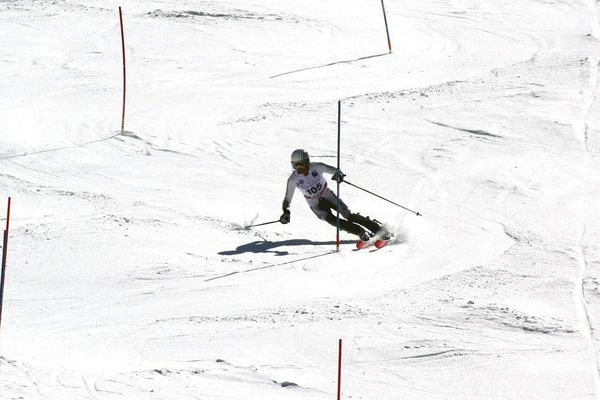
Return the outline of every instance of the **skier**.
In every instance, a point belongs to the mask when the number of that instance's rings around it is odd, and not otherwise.
[[[280,218],[281,223],[286,224],[290,222],[290,212],[289,207],[296,187],[302,192],[309,206],[318,218],[326,221],[333,226],[337,226],[336,216],[332,213],[332,209],[337,210],[338,197],[328,188],[327,180],[323,177],[323,173],[333,174],[332,179],[338,182],[342,183],[345,175],[334,167],[320,162],[310,162],[309,155],[303,148],[292,151],[291,158],[291,163],[293,171],[287,181],[287,189],[282,205],[283,213]],[[374,235],[382,229],[381,224],[357,213],[352,213],[345,203],[339,200],[340,213],[345,219],[340,218],[340,229],[359,236],[361,240],[365,242],[369,240],[371,236],[368,231]]]

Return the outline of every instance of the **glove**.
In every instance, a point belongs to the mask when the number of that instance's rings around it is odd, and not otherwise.
[[[290,211],[288,210],[284,210],[283,214],[281,215],[279,220],[282,224],[286,224],[290,222]]]
[[[339,183],[342,183],[346,175],[339,170],[338,170],[333,174],[332,179],[333,180],[334,180]]]

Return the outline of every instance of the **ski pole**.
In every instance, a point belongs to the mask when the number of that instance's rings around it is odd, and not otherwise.
[[[260,226],[270,224],[276,223],[280,223],[280,219],[272,221],[257,224],[251,225],[246,225],[245,224],[244,229],[248,229],[248,228]]]
[[[391,203],[408,211],[413,213],[417,216],[423,216],[418,211],[414,211],[410,209],[392,201],[379,195],[368,190],[358,186],[346,180],[342,181],[356,188],[364,191],[379,198]]]

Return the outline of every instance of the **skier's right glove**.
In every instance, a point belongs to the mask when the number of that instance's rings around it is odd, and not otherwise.
[[[284,210],[283,214],[281,215],[279,220],[282,224],[286,224],[290,222],[290,211],[288,210]]]
[[[346,175],[339,170],[338,170],[333,174],[332,179],[333,180],[339,183],[342,183]]]

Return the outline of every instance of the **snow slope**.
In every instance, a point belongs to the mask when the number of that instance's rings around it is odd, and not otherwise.
[[[53,1],[16,0],[0,2],[0,121],[0,199],[12,196],[10,241],[0,345],[0,399],[330,399],[337,395],[337,339],[344,339],[342,397],[358,399],[600,399],[600,168],[600,32],[597,2],[590,0],[386,1],[393,51],[388,55],[380,3],[354,0],[253,2],[245,1]],[[244,230],[239,226],[278,219],[293,148],[305,147],[314,159],[335,165],[338,100],[342,100],[342,169],[350,181],[423,213],[420,218],[345,184],[341,195],[352,209],[388,222],[403,232],[404,240],[377,251],[354,251],[352,235],[343,234],[341,252],[335,252],[335,229],[315,218],[298,193],[292,204],[292,223]],[[128,74],[126,132],[120,133],[121,85],[119,6],[123,6]]]

